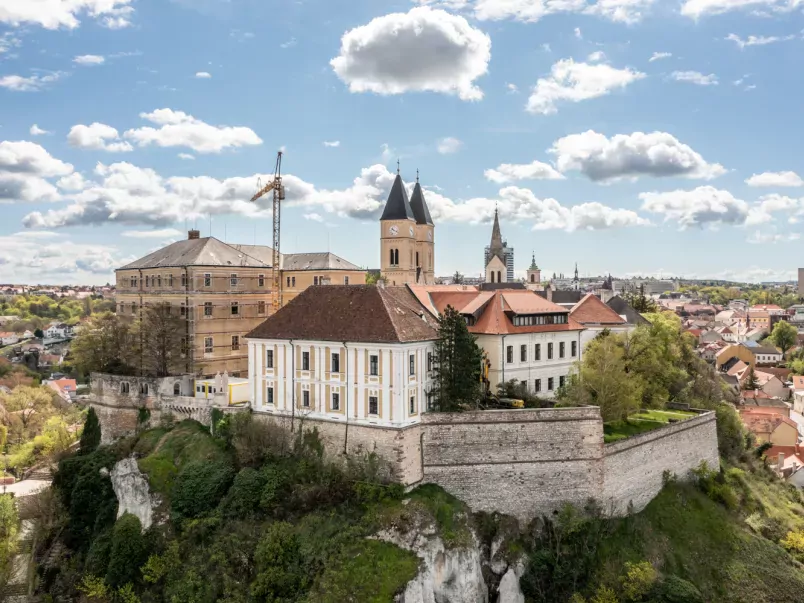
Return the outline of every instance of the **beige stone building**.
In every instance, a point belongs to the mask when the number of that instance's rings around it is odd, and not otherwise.
[[[168,303],[175,307],[177,315],[187,320],[184,336],[188,350],[185,371],[204,376],[211,376],[224,371],[235,377],[247,375],[248,355],[244,336],[272,313],[272,248],[264,246],[227,244],[213,237],[200,238],[198,231],[190,231],[188,239],[171,244],[121,268],[116,271],[116,298],[118,314],[137,317],[143,306]],[[283,254],[281,277],[283,305],[309,287],[334,284],[364,284],[366,271],[331,253]]]

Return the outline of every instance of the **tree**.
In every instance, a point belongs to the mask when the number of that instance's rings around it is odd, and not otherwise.
[[[770,337],[773,343],[781,350],[783,359],[789,349],[796,345],[798,338],[798,333],[796,328],[786,321],[779,321],[774,327]]]
[[[647,313],[658,312],[659,308],[655,301],[651,298],[645,295],[644,290],[644,283],[639,288],[633,287],[623,293],[624,300],[639,313]]]
[[[631,414],[639,409],[642,396],[642,380],[626,372],[625,352],[617,336],[610,336],[590,342],[584,353],[582,361],[579,365],[579,377],[571,392],[567,394],[575,403],[594,405],[599,406],[604,421],[624,420]]]
[[[365,284],[370,285],[376,285],[381,279],[380,272],[367,271],[366,277]]]
[[[48,387],[34,387],[22,386],[16,388],[9,394],[3,397],[3,403],[6,409],[11,415],[12,434],[18,439],[27,438],[39,429],[55,411],[53,393]]]
[[[463,405],[476,403],[480,396],[480,380],[483,355],[481,348],[477,345],[475,336],[470,334],[463,316],[449,305],[439,319],[438,338],[434,355],[435,386],[432,391],[434,408],[443,412],[456,410]]]
[[[42,329],[41,328],[37,328],[36,330],[35,328],[34,335],[35,337],[40,339],[44,338],[44,333]]]
[[[131,374],[131,370],[129,352],[131,348],[131,323],[112,313],[94,314],[83,326],[71,346],[71,355],[74,366],[82,373],[86,375],[92,372],[100,372],[116,374]]]
[[[132,332],[133,347],[139,354],[139,365],[141,374],[157,377],[164,377],[188,370],[185,346],[186,338],[186,319],[179,316],[176,308],[167,303],[144,307],[138,321],[134,324]]]
[[[453,284],[463,284],[464,282],[464,275],[462,274],[458,271],[456,271],[453,276]]]
[[[87,454],[97,449],[101,441],[101,429],[97,415],[94,408],[90,407],[83,429],[80,441],[80,454]]]
[[[115,524],[113,528],[108,568],[106,576],[106,583],[114,588],[119,588],[128,583],[136,582],[140,575],[140,567],[145,564],[149,556],[148,546],[142,534],[142,528],[139,518],[126,512]]]
[[[760,386],[753,367],[752,365],[748,370],[749,370],[747,377],[742,387],[743,390],[750,391],[759,389]]]

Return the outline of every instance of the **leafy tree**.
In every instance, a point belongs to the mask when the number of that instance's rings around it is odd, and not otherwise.
[[[632,286],[622,294],[623,299],[638,312],[643,314],[657,312],[659,308],[655,301],[644,293],[644,283],[638,289]]]
[[[304,593],[309,587],[309,577],[298,537],[289,523],[279,522],[270,526],[258,545],[255,555],[255,562],[257,566],[257,575],[252,588],[252,594],[257,600],[275,603],[299,600],[299,595]]]
[[[435,385],[433,391],[435,408],[441,411],[455,411],[463,405],[476,403],[480,396],[480,380],[483,355],[481,348],[477,345],[475,336],[470,334],[463,316],[449,305],[439,319],[438,339],[435,346],[434,361]]]
[[[17,535],[19,523],[19,519],[16,506],[11,495],[0,495],[0,569],[4,570],[8,567],[17,548]]]
[[[41,328],[37,328],[36,330],[35,328],[34,335],[35,337],[40,339],[44,338],[44,332]]]
[[[83,429],[80,441],[80,454],[86,454],[95,451],[100,444],[101,440],[101,429],[97,415],[94,408],[90,407]]]
[[[452,278],[454,284],[463,284],[464,282],[464,275],[458,271],[456,271],[453,276],[453,280]]]
[[[746,446],[745,431],[742,421],[734,407],[730,404],[726,403],[720,403],[716,409],[716,424],[719,452],[722,457],[733,460],[738,458],[745,450]]]
[[[86,321],[71,346],[71,355],[73,363],[79,371],[86,375],[92,372],[100,372],[116,374],[131,374],[132,370],[128,353],[132,349],[131,327],[130,322],[112,313],[103,313],[94,315]]]
[[[126,513],[116,522],[112,532],[112,536],[108,570],[106,576],[106,583],[113,588],[120,588],[126,584],[135,582],[140,576],[140,567],[144,565],[148,558],[148,546],[142,534],[142,527],[138,518],[132,514]]]
[[[798,333],[796,328],[786,321],[779,321],[774,327],[770,337],[771,341],[781,350],[783,358],[786,355],[787,351],[796,345],[798,338]]]
[[[176,478],[171,495],[172,510],[178,518],[194,518],[199,517],[211,511],[216,507],[227,492],[234,477],[234,470],[231,464],[225,461],[216,461],[196,460],[186,464]]]
[[[12,413],[11,420],[12,441],[20,441],[36,433],[55,412],[53,391],[46,387],[36,387],[22,386],[16,388],[9,394],[2,397],[2,402],[8,412]]]
[[[167,302],[142,308],[139,319],[133,325],[131,337],[134,353],[139,357],[131,362],[138,363],[141,374],[159,377],[163,377],[189,370],[188,361],[183,344],[186,339],[187,320],[178,315],[178,309]]]
[[[748,370],[748,374],[743,384],[742,389],[746,391],[758,390],[760,386],[753,367],[752,365]]]

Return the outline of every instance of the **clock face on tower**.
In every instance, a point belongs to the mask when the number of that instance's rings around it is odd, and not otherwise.
[[[414,230],[411,226],[409,229],[410,238],[414,236]]]
[[[399,230],[397,225],[394,225],[390,227],[389,231],[392,236],[396,236],[398,234]]]
[[[432,242],[433,238],[433,233],[430,231],[428,231],[427,234],[427,239]]]

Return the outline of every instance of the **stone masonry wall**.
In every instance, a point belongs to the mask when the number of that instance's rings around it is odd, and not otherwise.
[[[614,515],[627,514],[630,504],[635,512],[642,510],[659,492],[663,485],[663,475],[666,470],[682,480],[688,478],[690,471],[706,461],[712,469],[719,467],[715,412],[706,412],[697,417],[604,446],[603,471],[604,479],[601,500],[606,511]]]
[[[598,408],[502,410],[455,413],[428,413],[422,416],[423,483],[436,483],[468,504],[473,511],[498,511],[526,520],[538,515],[552,512],[568,502],[581,507],[601,493],[603,480],[602,469],[603,438],[602,423]]]

